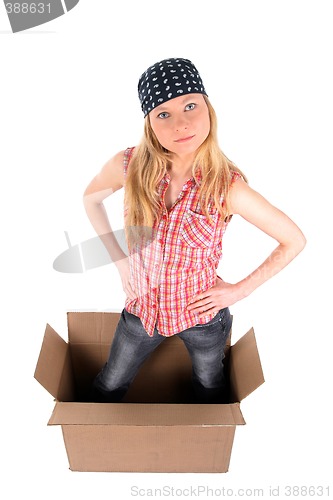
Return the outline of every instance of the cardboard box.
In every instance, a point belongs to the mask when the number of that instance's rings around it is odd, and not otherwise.
[[[176,336],[168,338],[158,347],[142,367],[122,403],[85,403],[87,389],[96,375],[107,360],[110,346],[120,313],[104,312],[68,312],[67,316],[68,328],[68,343],[47,324],[34,376],[55,399],[55,406],[48,425],[61,425],[71,471],[164,472],[227,472],[230,460],[236,426],[245,424],[240,408],[240,402],[264,382],[262,370],[253,329],[248,332],[231,347],[230,340],[226,347],[226,362],[228,369],[230,389],[230,404],[196,404],[192,402],[191,361],[183,342]]]

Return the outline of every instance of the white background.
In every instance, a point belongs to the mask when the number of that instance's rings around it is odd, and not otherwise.
[[[159,2],[148,0],[119,2],[82,0],[71,12],[47,24],[12,35],[4,7],[0,4],[1,77],[0,81],[1,241],[1,420],[2,488],[8,488],[5,498],[107,498],[131,499],[131,487],[150,488],[169,486],[186,496],[186,488],[204,485],[213,489],[264,488],[268,497],[270,487],[279,487],[282,498],[285,485],[329,486],[331,473],[332,421],[329,405],[332,393],[331,244],[332,95],[332,21],[330,1],[178,1]],[[196,64],[219,118],[219,137],[222,150],[246,173],[252,186],[296,221],[309,240],[302,254],[277,276],[230,310],[234,316],[234,341],[254,326],[266,382],[241,404],[247,425],[237,428],[228,474],[129,474],[77,473],[69,471],[60,428],[46,425],[53,408],[53,398],[32,378],[47,321],[66,339],[66,311],[71,310],[122,310],[124,296],[116,269],[111,265],[80,274],[63,274],[52,269],[53,260],[67,248],[66,230],[73,245],[95,235],[82,206],[82,194],[87,184],[113,154],[140,141],[143,121],[136,90],[138,77],[151,64],[166,57],[186,57]],[[221,272],[226,280],[237,281],[255,268],[275,245],[269,238],[235,217],[226,232]],[[121,194],[117,194],[108,205],[114,228],[121,227]]]

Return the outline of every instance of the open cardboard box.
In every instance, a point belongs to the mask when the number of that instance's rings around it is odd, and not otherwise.
[[[248,332],[232,346],[227,342],[225,355],[230,388],[230,404],[194,404],[192,398],[191,371],[191,361],[183,342],[176,336],[167,338],[154,352],[142,367],[122,403],[85,403],[87,389],[108,358],[110,345],[121,313],[105,312],[67,312],[68,343],[47,324],[34,376],[55,399],[55,406],[48,425],[61,425],[70,468],[75,471],[152,472],[228,472],[236,425],[245,425],[239,402],[264,382],[263,374],[253,329]]]

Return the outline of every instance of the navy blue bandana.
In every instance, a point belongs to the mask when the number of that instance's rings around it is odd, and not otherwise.
[[[196,68],[190,60],[181,58],[170,58],[156,63],[148,68],[140,77],[138,87],[138,92],[144,117],[148,115],[152,109],[156,108],[157,106],[181,95],[196,93],[207,95],[200,76]]]

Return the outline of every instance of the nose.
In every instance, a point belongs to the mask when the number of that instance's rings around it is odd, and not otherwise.
[[[176,117],[175,124],[175,128],[177,132],[181,131],[182,130],[187,130],[189,126],[189,122],[186,116],[185,117],[185,113],[182,113],[182,114]]]

